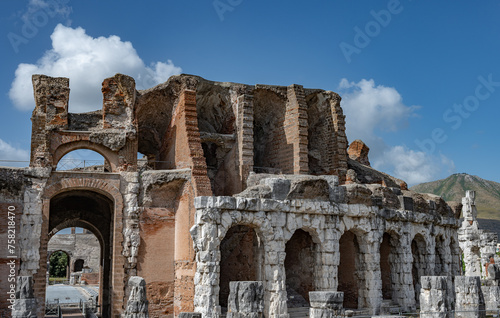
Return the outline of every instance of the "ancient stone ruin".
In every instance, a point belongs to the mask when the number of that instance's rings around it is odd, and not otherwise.
[[[43,317],[46,286],[47,259],[51,234],[68,227],[81,227],[93,233],[100,243],[100,310],[103,317],[119,317],[146,304],[151,317],[217,317],[239,308],[252,308],[250,313],[268,318],[286,318],[294,308],[311,308],[313,317],[332,315],[342,310],[365,315],[416,310],[421,296],[422,276],[454,276],[460,274],[459,215],[437,196],[409,191],[405,182],[375,170],[369,166],[367,146],[357,141],[349,153],[340,96],[334,92],[293,86],[250,85],[216,82],[189,75],[173,76],[165,83],[144,91],[137,91],[133,78],[118,74],[102,82],[103,104],[101,110],[78,114],[68,112],[70,80],[39,75],[32,76],[36,104],[32,117],[31,161],[28,168],[0,168],[0,208],[16,210],[18,264],[15,275],[32,277],[38,317]],[[79,149],[93,150],[105,158],[102,169],[57,170],[58,163],[66,154]],[[8,292],[5,282],[9,268],[1,267],[0,292]],[[251,286],[253,294],[231,293],[230,285],[245,290]],[[146,285],[129,283],[141,276]],[[254,299],[255,305],[247,304],[245,299]],[[255,283],[244,287],[243,280]],[[241,318],[249,312],[237,312]]]
[[[50,266],[49,260],[51,255],[56,252],[63,252],[68,256],[67,277],[71,285],[78,284],[99,284],[100,260],[100,245],[98,239],[91,232],[87,230],[83,233],[75,233],[75,228],[71,228],[71,234],[60,234],[54,235],[49,234],[50,237],[47,248],[47,264]]]

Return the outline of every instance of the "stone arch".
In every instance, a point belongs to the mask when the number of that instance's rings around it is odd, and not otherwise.
[[[317,289],[317,274],[321,269],[321,252],[320,254],[321,245],[318,237],[314,230],[305,228],[301,228],[294,231],[290,238],[285,245],[285,261],[284,259],[286,289],[288,298],[287,300],[288,308],[309,306],[309,292]],[[311,235],[311,231],[315,235]]]
[[[118,153],[113,151],[107,147],[87,140],[80,140],[61,144],[55,150],[53,154],[53,166],[55,170],[60,160],[67,154],[72,151],[83,149],[91,150],[96,152],[103,156],[110,166],[112,172],[117,171],[118,164],[119,162],[118,157]]]
[[[412,262],[412,274],[414,291],[416,304],[420,303],[419,302],[420,288],[421,290],[420,278],[423,276],[428,275],[428,266],[427,243],[424,236],[418,232],[414,237],[411,243],[411,249],[413,261]]]
[[[380,265],[382,284],[382,299],[392,299],[393,295],[393,265],[394,257],[390,257],[394,255],[394,247],[392,242],[392,237],[388,232],[384,232],[382,240],[380,247]]]
[[[400,291],[404,289],[405,273],[401,270],[403,266],[406,253],[402,243],[403,235],[392,227],[386,229],[381,237],[380,254],[380,268],[382,284],[382,288],[381,291],[383,300],[392,300],[392,303],[403,307],[406,300],[405,295]]]
[[[46,186],[42,195],[42,199],[49,200],[55,196],[63,192],[78,190],[87,190],[96,192],[105,196],[112,200],[115,206],[115,212],[118,212],[121,216],[123,207],[123,198],[118,188],[106,181],[93,178],[70,178],[66,179],[58,180]]]
[[[262,240],[255,229],[257,227],[245,222],[237,222],[228,227],[223,237],[220,241],[219,249],[220,253],[219,304],[224,312],[227,307],[227,302],[229,294],[229,281],[258,281],[264,279],[264,248]]]
[[[444,276],[448,275],[449,271],[449,259],[447,256],[448,252],[447,247],[449,247],[449,244],[446,244],[446,240],[442,234],[440,234],[435,236],[435,255],[434,276]]]
[[[84,266],[85,262],[84,260],[80,258],[81,259],[76,259],[73,264],[73,268],[72,270],[73,272],[77,272],[82,271]]]
[[[342,235],[339,241],[339,245],[340,261],[338,267],[338,291],[344,292],[344,308],[358,309],[359,303],[360,292],[359,291],[362,285],[360,281],[362,268],[361,269],[362,260],[360,256],[360,246],[358,236],[355,232],[358,231],[346,230]]]
[[[123,235],[122,230],[123,200],[119,191],[116,186],[112,184],[113,180],[107,180],[92,178],[80,178],[72,176],[67,178],[58,178],[50,180],[42,195],[44,206],[44,219],[43,227],[47,236],[52,235],[60,228],[71,226],[86,228],[92,232],[98,239],[101,246],[101,267],[99,272],[100,280],[99,297],[101,304],[100,310],[103,316],[108,316],[111,311],[119,313],[123,304],[123,299],[111,295],[124,293],[125,272],[111,266],[115,262],[121,262]],[[94,218],[98,216],[94,213],[93,221],[87,220],[84,211],[92,211],[91,205],[79,204],[79,200],[89,200],[103,208],[107,209],[107,219],[101,215],[99,220]],[[43,254],[47,247],[47,241],[42,239],[40,250]],[[37,298],[44,298],[45,286],[44,286]],[[65,213],[59,212],[63,208]]]

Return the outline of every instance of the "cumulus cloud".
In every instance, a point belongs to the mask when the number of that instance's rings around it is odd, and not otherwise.
[[[74,28],[68,27],[58,24],[51,35],[52,49],[47,51],[35,64],[19,64],[15,73],[15,77],[8,95],[16,107],[22,110],[30,110],[34,108],[33,96],[27,92],[32,92],[31,74],[42,74],[53,76],[70,77],[70,112],[82,112],[100,109],[102,105],[102,97],[100,89],[102,80],[117,73],[121,73],[135,77],[137,89],[145,89],[166,81],[170,76],[181,72],[181,68],[176,66],[168,59],[166,63],[159,61],[146,65],[137,53],[131,42],[121,40],[119,36],[99,37],[95,38],[88,35],[82,27]]]
[[[370,160],[374,168],[381,170],[404,180],[411,185],[436,179],[443,172],[451,173],[454,169],[454,163],[443,155],[433,156],[421,151],[415,151],[403,145],[390,146],[378,135],[382,132],[397,132],[407,127],[410,118],[419,116],[416,111],[421,107],[415,105],[409,106],[404,104],[402,97],[395,88],[381,85],[376,85],[373,79],[368,80],[364,79],[358,82],[350,82],[346,79],[342,79],[339,85],[339,91],[342,97],[342,105],[346,118],[346,133],[350,141],[361,138],[370,148]]]
[[[29,152],[25,150],[13,147],[13,146],[1,139],[0,140],[0,161],[1,159],[0,166],[27,166],[27,162],[17,163],[13,161],[29,161]]]
[[[393,175],[406,181],[410,186],[429,181],[435,180],[437,176],[444,172],[451,174],[455,169],[455,165],[450,159],[443,155],[438,156],[430,155],[424,152],[410,149],[405,146],[395,146],[384,149],[382,156],[378,157],[373,163],[374,168],[380,170],[386,170],[391,171]]]
[[[368,80],[363,79],[357,83],[351,82],[344,78],[339,85],[339,89],[342,93],[342,103],[346,116],[350,117],[356,121],[348,127],[350,134],[354,135],[367,136],[372,135],[375,130],[388,131],[396,131],[406,126],[410,117],[416,116],[415,111],[419,106],[408,106],[403,103],[402,98],[395,88],[378,85],[376,86],[373,79]]]

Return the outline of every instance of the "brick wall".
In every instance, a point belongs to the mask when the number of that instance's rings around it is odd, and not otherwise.
[[[197,196],[208,196],[212,195],[210,180],[207,175],[207,170],[205,158],[203,154],[198,126],[196,103],[196,92],[189,90],[184,90],[181,94],[171,122],[164,138],[162,147],[160,153],[160,161],[165,162],[159,167],[163,169],[177,169],[190,168],[192,172],[193,182]]]

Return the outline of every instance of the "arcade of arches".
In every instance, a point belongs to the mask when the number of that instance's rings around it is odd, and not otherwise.
[[[369,166],[368,159],[347,152],[348,145],[340,96],[333,92],[299,86],[250,85],[214,82],[192,75],[173,76],[166,83],[145,91],[136,91],[134,78],[118,74],[102,81],[103,104],[101,110],[79,114],[69,113],[69,79],[33,75],[36,107],[33,111],[30,166],[22,169],[0,168],[0,207],[16,209],[19,259],[16,275],[33,277],[38,316],[43,316],[49,241],[57,231],[69,227],[80,227],[94,234],[99,244],[99,272],[101,312],[103,318],[122,316],[130,291],[127,281],[132,276],[142,276],[146,282],[150,315],[172,317],[182,312],[202,312],[205,318],[219,317],[227,305],[228,285],[231,280],[259,280],[264,282],[265,316],[269,318],[283,317],[291,307],[309,305],[309,291],[344,290],[346,308],[364,308],[377,315],[385,299],[404,309],[411,310],[417,306],[419,276],[439,273],[452,275],[459,269],[458,224],[456,213],[440,197],[409,191],[405,182],[377,171]],[[102,169],[86,168],[56,170],[65,154],[80,149],[93,150],[104,157]],[[77,257],[73,257],[73,271],[81,268]],[[4,291],[3,275],[0,279],[0,293]],[[136,159],[139,152],[146,156],[143,160]]]

